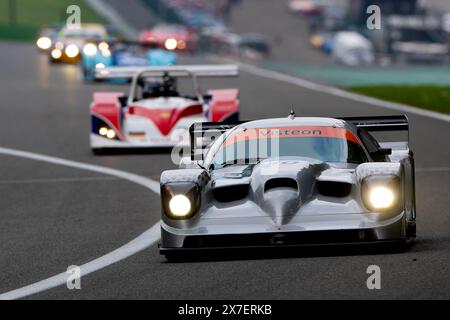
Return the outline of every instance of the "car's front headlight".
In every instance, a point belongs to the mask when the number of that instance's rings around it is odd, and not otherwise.
[[[109,46],[108,43],[103,41],[104,42],[100,42],[98,46],[101,51],[104,51],[109,50]]]
[[[198,185],[194,183],[181,182],[183,183],[171,183],[167,184],[162,187],[162,204],[164,212],[168,218],[176,220],[188,219],[196,214],[200,206],[200,191]]]
[[[110,57],[111,55],[111,51],[108,49],[104,50],[102,50],[102,55],[105,57]]]
[[[83,49],[83,53],[88,56],[93,56],[97,54],[97,46],[95,44],[89,43],[85,45]]]
[[[77,46],[73,44],[71,44],[67,46],[65,50],[65,54],[70,58],[74,58],[79,54],[79,50]]]
[[[399,213],[403,208],[403,194],[401,186],[401,182],[399,177],[385,176],[377,177],[375,175],[364,180],[362,184],[362,198],[365,205],[369,210],[376,212],[388,212]]]
[[[191,210],[191,206],[192,208],[191,202],[187,196],[180,194],[172,197],[169,202],[169,207],[170,211],[174,216],[179,217],[186,217],[189,213]]]
[[[47,37],[43,36],[45,37],[40,37],[37,41],[37,46],[42,50],[49,50],[52,45],[52,40],[48,37]]]
[[[107,127],[101,127],[98,132],[100,136],[101,136],[105,137],[111,140],[116,139],[117,135],[115,131]]]
[[[171,51],[176,49],[178,45],[178,41],[177,40],[173,38],[170,38],[165,41],[165,47],[166,49]]]
[[[62,56],[62,51],[59,49],[56,48],[52,50],[51,53],[52,58],[56,60],[60,59]]]
[[[382,210],[390,208],[394,203],[395,201],[395,196],[394,192],[390,188],[382,186],[378,186],[369,189],[369,194],[368,198],[370,203],[373,208]]]

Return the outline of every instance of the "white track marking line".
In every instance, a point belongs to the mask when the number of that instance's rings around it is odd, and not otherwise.
[[[115,181],[122,180],[114,177],[81,177],[79,178],[44,178],[28,179],[6,180],[0,180],[0,185],[15,184],[28,184],[53,183],[86,182],[111,181]]]
[[[38,161],[41,161],[57,165],[65,166],[83,170],[95,172],[112,176],[127,180],[143,186],[149,189],[158,194],[159,194],[159,182],[153,180],[142,176],[127,172],[106,167],[84,163],[59,158],[45,155],[12,149],[4,148],[0,147],[0,154],[4,154],[19,157],[26,158]]]
[[[252,65],[234,61],[233,62],[239,65],[240,69],[247,73],[264,78],[287,83],[311,90],[336,96],[343,98],[384,108],[413,114],[447,122],[450,122],[450,116],[445,114],[413,107],[399,103],[391,102],[354,93],[330,86],[317,83],[282,73],[262,68]]]
[[[78,162],[39,154],[0,147],[0,154],[20,157],[73,168],[95,172],[112,176],[130,181],[145,187],[158,194],[160,191],[158,182],[145,177],[123,171],[105,167]],[[107,254],[80,266],[81,270],[81,275],[84,276],[99,270],[129,257],[149,247],[157,242],[160,237],[160,224],[159,222],[133,240],[121,247]],[[57,275],[21,288],[0,294],[0,300],[10,300],[23,298],[65,284],[67,280],[68,275],[65,271]]]

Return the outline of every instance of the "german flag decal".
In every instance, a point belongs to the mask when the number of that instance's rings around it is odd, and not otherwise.
[[[146,133],[144,132],[129,132],[128,136],[130,137],[128,138],[144,138],[146,137]]]

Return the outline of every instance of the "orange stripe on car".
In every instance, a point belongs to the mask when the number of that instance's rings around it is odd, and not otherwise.
[[[360,145],[360,142],[356,136],[348,129],[328,126],[293,126],[291,127],[283,127],[261,128],[244,129],[227,138],[224,144],[225,147],[238,142],[260,139],[283,138],[330,138],[342,139],[353,142]]]

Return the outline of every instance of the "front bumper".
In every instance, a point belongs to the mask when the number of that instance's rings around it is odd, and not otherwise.
[[[91,133],[90,138],[90,145],[93,150],[118,150],[122,149],[126,150],[137,149],[162,148],[172,148],[176,146],[182,146],[180,147],[189,146],[188,142],[185,144],[179,142],[179,140],[169,140],[169,139],[157,141],[147,142],[141,143],[143,142],[136,143],[125,141],[117,140],[113,140],[102,137],[96,134]]]
[[[57,59],[54,58],[50,56],[50,59],[52,63],[72,64],[78,64],[81,60],[82,59],[80,54],[72,58],[68,57],[64,52],[61,57]]]
[[[161,227],[161,238],[160,253],[165,254],[177,252],[201,250],[243,248],[272,248],[325,245],[370,244],[385,242],[402,242],[407,241],[404,212],[388,220],[376,222],[369,225],[360,223],[343,223],[340,227],[335,223],[328,225],[319,220],[317,224],[309,223],[293,225],[278,231],[273,228],[268,232],[263,231],[268,230],[267,225],[258,232],[239,232],[239,228],[230,226],[228,233],[224,231],[220,233],[194,233],[187,230],[174,229],[162,222]],[[356,222],[355,216],[364,216],[352,214]]]

